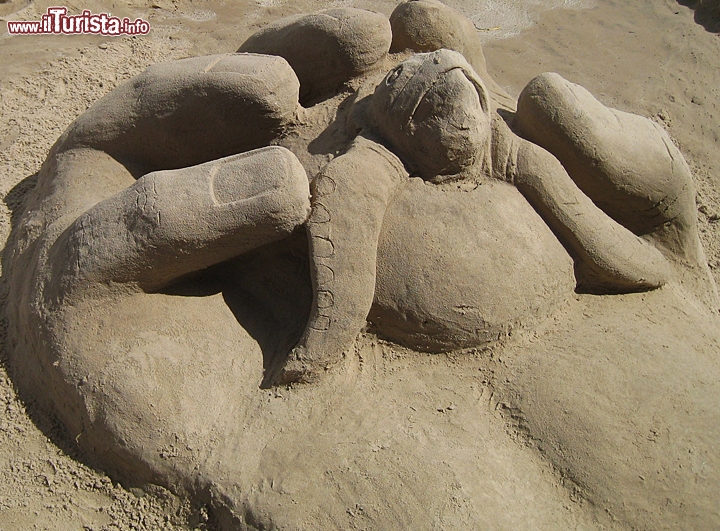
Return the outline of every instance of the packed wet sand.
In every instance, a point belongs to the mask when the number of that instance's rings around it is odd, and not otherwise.
[[[626,3],[621,0],[477,2],[455,0],[446,2],[472,19],[482,40],[490,74],[514,98],[535,75],[552,70],[590,90],[603,104],[650,118],[665,128],[684,154],[694,173],[701,240],[716,281],[720,278],[720,73],[720,42],[716,13],[699,1],[696,9],[673,0]],[[0,223],[3,242],[10,234],[12,210],[20,204],[54,141],[79,114],[114,87],[157,62],[193,56],[234,51],[252,33],[279,17],[327,8],[327,2],[269,0],[229,3],[217,1],[172,1],[112,3],[94,0],[67,8],[145,19],[152,25],[147,36],[109,38],[100,36],[9,36],[5,31],[5,20],[37,20],[54,1],[23,2],[11,0],[0,4],[0,188],[4,201]],[[179,498],[159,486],[148,491],[126,490],[100,471],[89,468],[53,420],[19,398],[5,368],[7,355],[3,350],[0,375],[0,531],[36,529],[152,530],[213,529],[207,507]],[[377,0],[331,3],[391,13],[395,3]],[[568,496],[568,504],[579,503]]]

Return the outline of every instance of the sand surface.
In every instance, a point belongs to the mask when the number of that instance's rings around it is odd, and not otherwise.
[[[649,117],[666,128],[688,160],[695,174],[701,236],[715,279],[720,281],[720,39],[706,8],[695,10],[674,1],[570,0],[447,1],[472,19],[481,34],[490,74],[515,98],[530,79],[541,72],[554,71],[587,88],[607,105]],[[318,0],[262,0],[237,2],[168,0],[124,2],[95,1],[67,4],[70,9],[145,18],[153,27],[148,36],[112,38],[92,36],[8,36],[4,20],[37,20],[54,1],[27,2],[12,0],[0,3],[0,193],[6,202],[0,207],[0,240],[4,242],[10,232],[10,213],[29,188],[52,143],[78,114],[116,85],[159,61],[198,55],[233,51],[254,31],[277,17],[324,8],[329,4]],[[59,529],[213,529],[205,508],[183,501],[159,487],[152,492],[128,491],[78,461],[70,441],[64,440],[56,426],[30,405],[19,401],[4,367],[5,352],[0,353],[0,530]],[[390,14],[395,3],[382,0],[334,1],[331,5],[351,5]],[[572,361],[556,366],[558,381],[573,372]],[[686,337],[681,321],[673,329],[655,332],[678,338]],[[543,486],[518,486],[519,497]],[[709,339],[703,355],[717,356]],[[426,380],[432,382],[432,365],[428,365]],[[452,405],[452,393],[446,395],[448,408]],[[608,352],[617,347],[608,341]]]

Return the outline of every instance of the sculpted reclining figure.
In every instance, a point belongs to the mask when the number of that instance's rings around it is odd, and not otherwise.
[[[494,179],[514,185],[541,216],[575,261],[578,288],[597,293],[620,293],[647,290],[662,286],[672,273],[662,251],[672,258],[699,260],[697,235],[694,231],[694,197],[689,169],[665,132],[649,120],[605,108],[586,91],[553,73],[536,77],[521,94],[514,125],[525,136],[547,146],[547,150],[514,134],[499,114],[490,112],[489,96],[482,81],[459,53],[443,49],[410,57],[388,73],[370,98],[368,122],[348,151],[331,162],[316,179],[312,213],[308,221],[316,298],[308,328],[285,368],[285,379],[306,379],[324,369],[354,338],[369,314],[375,294],[377,242],[386,208],[408,181],[396,154],[413,175],[435,184],[464,180],[480,185]],[[487,270],[488,277],[503,275],[502,271]],[[513,222],[521,225],[528,221],[521,218]]]
[[[196,303],[176,300],[170,287],[208,268],[306,232],[312,302],[307,323],[290,354],[273,352],[264,379],[272,384],[318,380],[350,346],[369,321],[382,337],[419,351],[439,352],[486,345],[547,319],[576,291],[603,294],[643,292],[676,280],[703,304],[717,309],[717,297],[697,235],[693,186],[688,166],[666,133],[650,120],[605,107],[582,88],[555,74],[540,74],[525,87],[514,110],[508,96],[488,77],[477,37],[469,21],[433,0],[415,0],[400,4],[389,21],[379,14],[343,8],[281,20],[250,38],[237,53],[159,63],[106,96],[75,121],[52,148],[15,229],[4,260],[10,287],[10,341],[17,354],[13,362],[20,387],[49,390],[39,402],[57,413],[78,443],[121,477],[194,486],[196,469],[168,468],[153,452],[170,433],[182,433],[187,412],[168,405],[160,416],[150,397],[190,386],[180,367],[198,352],[213,353],[202,372],[236,374],[217,359],[224,328],[215,335],[177,311]],[[123,351],[156,368],[139,370],[157,386],[132,380]],[[206,403],[229,402],[234,382],[214,381]],[[155,418],[159,427],[136,428],[126,416],[140,419]],[[178,319],[171,339],[157,331]]]

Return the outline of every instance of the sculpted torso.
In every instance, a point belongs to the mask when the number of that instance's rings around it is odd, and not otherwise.
[[[228,527],[297,521],[297,510],[284,503],[273,512],[274,495],[260,496],[262,482],[278,476],[295,485],[301,476],[323,475],[323,458],[311,454],[316,431],[359,442],[374,431],[353,415],[355,396],[367,396],[366,411],[382,411],[396,399],[378,381],[385,372],[367,367],[388,364],[373,335],[416,351],[442,352],[491,346],[560,316],[577,291],[607,295],[651,291],[669,283],[688,293],[700,309],[719,305],[697,237],[692,186],[688,167],[665,133],[646,119],[605,108],[586,91],[552,73],[537,77],[524,91],[514,113],[508,98],[487,76],[479,45],[461,32],[445,35],[441,22],[466,20],[430,0],[403,3],[390,19],[358,10],[342,9],[282,21],[250,38],[237,53],[159,64],[112,92],[75,121],[52,149],[8,245],[11,335],[14,350],[27,354],[14,362],[20,386],[48,389],[38,402],[56,413],[90,458],[129,483],[158,482],[212,501]],[[331,500],[316,507],[328,527],[339,526],[343,494],[358,482],[341,474],[332,493],[320,482],[311,484]],[[263,388],[289,382],[315,382],[288,390],[282,421],[275,422]],[[418,37],[417,21],[440,9],[434,42]],[[400,463],[428,457],[421,448],[398,437]],[[392,491],[390,478],[407,476],[403,463],[389,472],[378,492]],[[539,482],[539,506],[561,503]],[[313,405],[313,394],[340,396],[331,413],[328,403]],[[445,489],[442,480],[421,495],[431,498]],[[407,505],[406,494],[398,493],[389,506]],[[306,48],[286,45],[304,38]],[[340,450],[330,459],[347,459]],[[177,459],[165,458],[171,446]]]

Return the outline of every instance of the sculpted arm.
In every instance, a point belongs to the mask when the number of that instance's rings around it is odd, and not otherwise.
[[[336,362],[342,350],[352,342],[363,327],[374,298],[378,239],[385,211],[395,192],[407,175],[400,161],[383,146],[359,136],[347,153],[333,160],[315,180],[312,196],[312,211],[307,226],[310,248],[311,270],[314,292],[313,306],[307,327],[299,343],[292,352],[278,378],[280,382],[310,381],[328,366]]]
[[[575,260],[579,287],[585,291],[609,293],[641,291],[661,286],[668,280],[669,274],[668,264],[659,250],[615,221],[593,203],[578,187],[555,157],[540,147],[522,139],[515,138],[515,145],[509,155],[512,160],[508,176],[520,191],[543,218]]]

